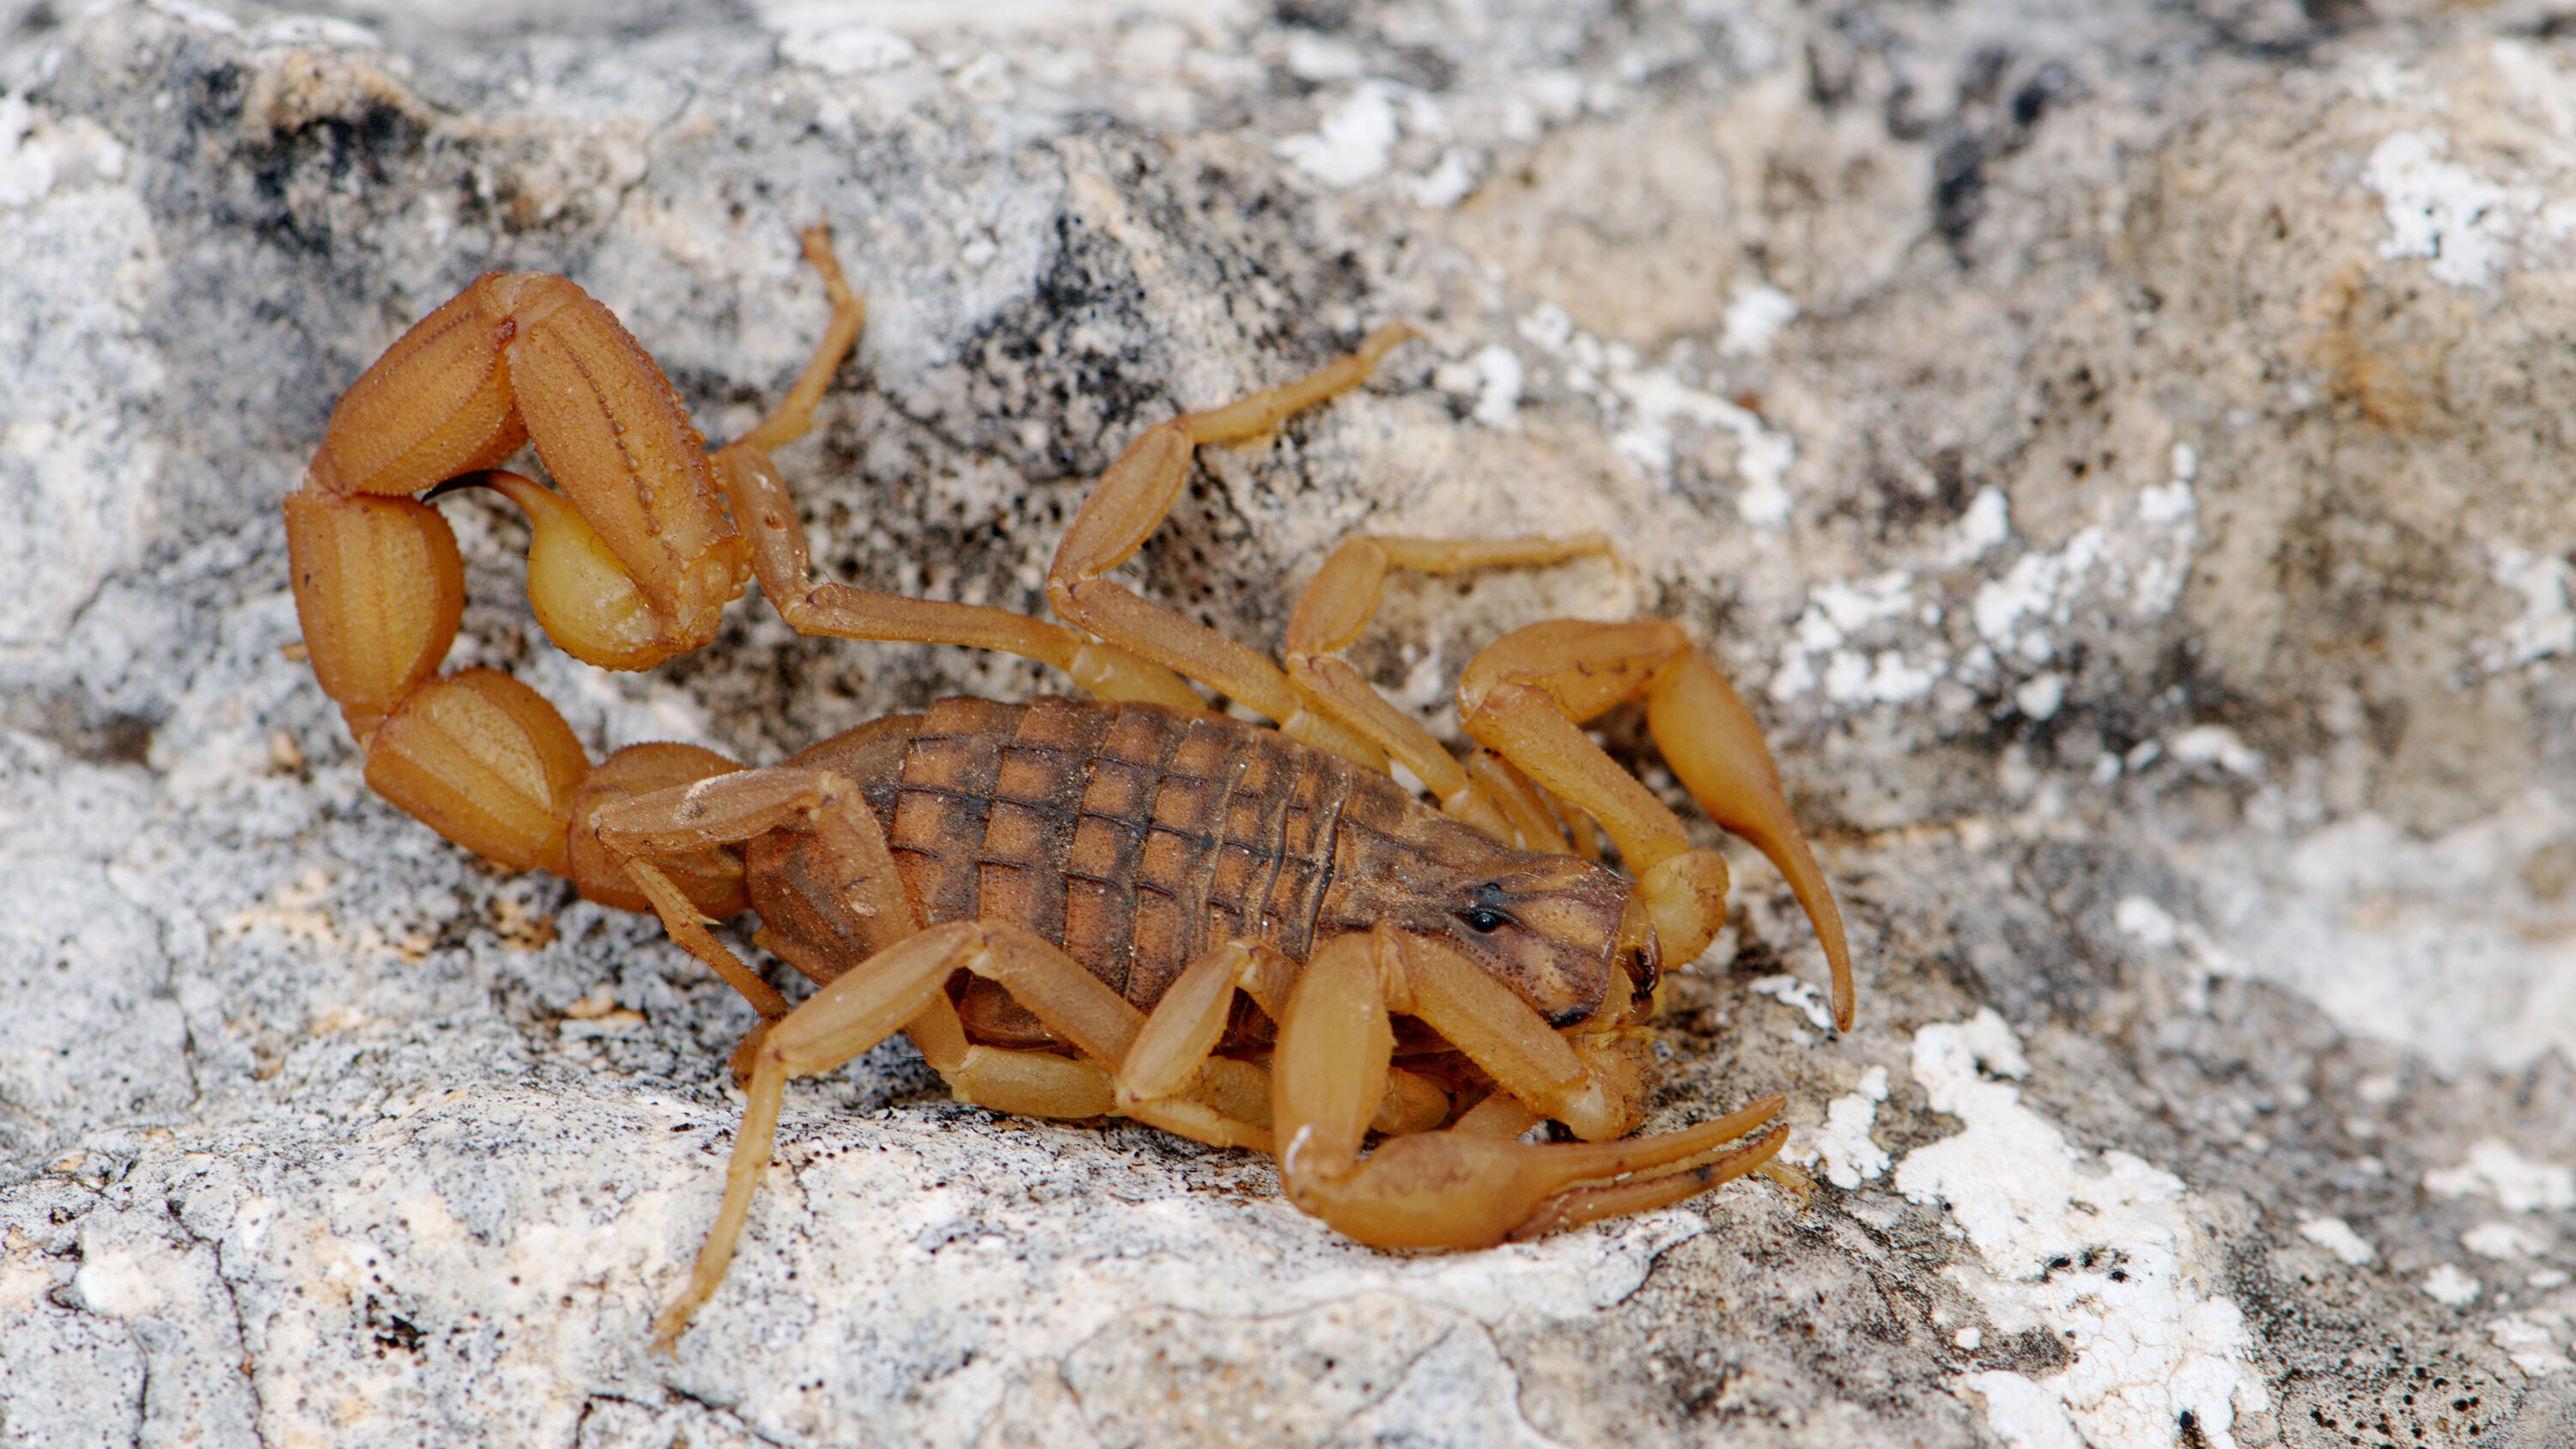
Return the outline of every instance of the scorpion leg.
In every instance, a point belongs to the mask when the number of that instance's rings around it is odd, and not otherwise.
[[[774,1015],[737,1053],[738,1074],[746,1076],[747,1106],[722,1208],[686,1290],[656,1322],[657,1341],[667,1347],[721,1279],[772,1146],[785,1080],[832,1070],[901,1028],[961,1100],[1009,1113],[1080,1118],[1114,1111],[1109,1065],[1126,1057],[1145,1019],[1137,1010],[1051,943],[1012,923],[970,921],[921,930],[880,826],[853,782],[829,770],[774,768],[721,774],[618,801],[593,811],[591,826],[600,842],[648,892],[671,934],[730,980],[746,972],[663,877],[655,862],[688,857],[792,824],[819,836],[844,881],[841,902],[872,954],[793,1010]],[[1080,1060],[1045,1052],[1002,1050],[968,1042],[944,986],[960,968],[996,982],[1084,1055]]]
[[[1237,991],[1249,996],[1276,1021],[1281,1017],[1298,970],[1291,960],[1266,943],[1229,940],[1192,960],[1160,997],[1115,1075],[1118,1113],[1212,1146],[1243,1147],[1276,1154],[1271,1128],[1271,1077],[1258,1066],[1211,1055],[1226,1028]],[[1391,1067],[1371,1128],[1391,1135],[1431,1130],[1446,1120],[1451,1105],[1446,1093],[1424,1076]]]
[[[864,924],[870,949],[881,949],[918,929],[880,832],[851,828],[851,814],[868,815],[858,787],[829,771],[762,769],[722,773],[616,800],[593,809],[582,826],[637,884],[670,937],[747,997],[766,1022],[777,1022],[789,1014],[786,1000],[705,929],[712,922],[670,879],[666,867],[798,822],[831,840],[838,856],[855,867],[843,905]]]
[[[590,772],[575,795],[568,851],[573,877],[589,900],[638,913],[654,911],[651,900],[596,835],[596,815],[608,805],[662,788],[691,784],[700,779],[743,771],[743,766],[711,750],[673,742],[648,742],[622,747]],[[727,844],[658,857],[652,863],[706,918],[727,919],[749,908],[742,855]]]
[[[1105,575],[1134,555],[1165,518],[1187,478],[1197,446],[1247,441],[1266,435],[1294,414],[1359,385],[1388,350],[1416,334],[1402,325],[1389,325],[1372,332],[1354,352],[1301,379],[1215,409],[1178,416],[1147,430],[1108,468],[1067,529],[1048,575],[1048,596],[1059,617],[1117,646],[1205,685],[1278,722],[1284,734],[1375,769],[1384,769],[1384,751],[1326,711],[1314,709],[1279,667],[1256,652],[1138,595]]]
[[[875,954],[824,986],[784,1018],[768,1026],[751,1046],[744,1121],[730,1163],[722,1206],[682,1293],[655,1318],[654,1343],[667,1351],[721,1281],[772,1151],[786,1080],[834,1070],[900,1029],[909,1030],[961,1098],[1007,1112],[1064,1117],[1098,1116],[1112,1111],[1107,1062],[1120,1061],[1136,1037],[1143,1016],[1054,945],[1014,924],[963,920],[918,932]],[[945,984],[960,969],[997,982],[1089,1060],[966,1045],[962,1033],[922,1043],[921,1023],[947,1004]],[[953,1031],[953,1009],[943,1021]]]
[[[865,640],[949,644],[998,650],[1043,662],[1071,674],[1077,685],[1103,698],[1152,702],[1192,712],[1205,705],[1177,676],[1113,646],[1090,640],[1075,631],[999,608],[926,600],[812,580],[809,544],[785,481],[768,453],[810,432],[815,404],[864,326],[865,302],[848,284],[830,247],[828,231],[818,226],[803,233],[804,256],[823,279],[833,316],[798,384],[758,428],[717,452],[712,462],[735,523],[750,538],[752,564],[764,594],[789,625],[804,634]]]
[[[1511,823],[1523,848],[1553,853],[1580,853],[1577,840],[1588,840],[1588,836],[1571,835],[1541,790],[1507,760],[1480,746],[1468,752],[1462,767],[1482,792],[1497,803]],[[1598,858],[1587,853],[1585,859]]]
[[[684,1289],[654,1320],[654,1346],[668,1352],[694,1314],[722,1280],[773,1147],[787,1078],[824,1072],[862,1053],[911,1020],[934,1000],[944,1000],[944,986],[974,934],[972,925],[958,923],[919,933],[870,959],[825,987],[764,1032],[752,1055],[745,1110],[729,1166],[722,1204]]]
[[[1210,1056],[1227,1026],[1238,990],[1275,1013],[1295,976],[1295,963],[1265,943],[1229,940],[1193,959],[1164,991],[1120,1066],[1114,1084],[1119,1113],[1210,1145],[1274,1152],[1267,1099],[1267,1077],[1256,1069]],[[1256,1091],[1227,1090],[1238,1083],[1209,1080],[1212,1074],[1232,1075],[1239,1066],[1261,1076]]]
[[[1617,1097],[1564,1039],[1509,991],[1439,944],[1383,928],[1336,938],[1311,959],[1288,1002],[1274,1062],[1274,1129],[1287,1143],[1280,1157],[1283,1187],[1296,1205],[1357,1240],[1388,1247],[1474,1247],[1679,1200],[1762,1165],[1786,1142],[1784,1126],[1733,1149],[1727,1147],[1778,1113],[1784,1102],[1769,1096],[1722,1120],[1655,1137],[1532,1146],[1490,1135],[1506,1122],[1480,1120],[1474,1128],[1387,1138],[1364,1160],[1359,1154],[1380,1095],[1393,1044],[1390,1013],[1414,1015],[1493,1076],[1503,1092],[1592,1139],[1613,1138],[1627,1125]]]
[[[1779,868],[1811,920],[1830,964],[1836,1024],[1849,1030],[1855,1009],[1848,947],[1834,897],[1790,811],[1772,757],[1749,710],[1715,666],[1668,619],[1605,623],[1559,620],[1518,629],[1481,652],[1462,675],[1458,698],[1467,733],[1600,821],[1616,842],[1654,916],[1668,961],[1686,962],[1698,955],[1723,922],[1727,874],[1721,857],[1691,849],[1676,816],[1586,737],[1578,725],[1627,700],[1643,699],[1650,731],[1670,768],[1716,823],[1753,844]]]
[[[656,860],[747,839],[792,823],[818,836],[844,881],[841,902],[871,958],[918,935],[919,924],[880,825],[852,782],[828,770],[773,768],[719,776],[623,801],[596,812],[597,837],[651,891]],[[1111,1111],[1107,1065],[1121,1061],[1143,1020],[1141,1013],[1056,947],[1018,926],[997,922],[967,969],[995,981],[1092,1060],[1078,1063],[1046,1052],[1009,1052],[967,1043],[945,997],[927,1009],[933,1017],[907,1027],[929,1062],[962,1099],[999,1110],[1032,1115],[1088,1117]],[[729,980],[746,971],[672,890],[653,892],[667,930]],[[765,1012],[774,1022],[789,1014]]]
[[[1475,825],[1498,839],[1514,841],[1519,833],[1503,801],[1493,797],[1425,728],[1382,696],[1355,668],[1334,654],[1356,640],[1377,609],[1389,570],[1399,567],[1437,575],[1495,566],[1544,564],[1612,552],[1605,536],[1590,533],[1563,539],[1540,537],[1483,541],[1453,541],[1362,536],[1345,541],[1331,554],[1298,600],[1286,633],[1284,656],[1288,676],[1309,700],[1370,740],[1421,780],[1446,813]]]

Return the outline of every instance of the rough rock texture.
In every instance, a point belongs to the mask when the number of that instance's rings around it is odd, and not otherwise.
[[[0,1444],[1447,1444],[2566,1445],[2576,1441],[2576,510],[2567,502],[2576,366],[2576,46],[2552,5],[2242,0],[2086,5],[1497,0],[1112,6],[616,0],[267,8],[170,0],[0,11]],[[1853,922],[1862,1027],[1825,1032],[1814,943],[1774,875],[1744,852],[1730,930],[1675,986],[1660,1124],[1784,1090],[1821,1189],[1807,1210],[1762,1187],[1491,1253],[1406,1257],[1356,1248],[1284,1205],[1268,1165],[1127,1125],[1047,1125],[954,1105],[901,1043],[800,1087],[741,1261],[672,1361],[646,1355],[642,1326],[698,1244],[738,1109],[723,1067],[750,1014],[646,923],[485,868],[377,801],[295,646],[278,511],[341,388],[410,321],[487,268],[561,270],[620,310],[719,438],[749,426],[797,368],[821,313],[792,231],[827,218],[874,311],[815,438],[784,451],[825,571],[879,587],[1026,608],[1083,481],[1143,425],[1307,368],[1390,317],[1425,329],[1368,387],[1253,447],[1214,451],[1136,573],[1153,594],[1263,647],[1330,543],[1358,529],[1462,535],[1603,528],[1624,561],[1396,587],[1356,659],[1430,720],[1476,647],[1539,616],[1680,618],[1755,700]],[[455,661],[507,665],[558,702],[593,747],[684,737],[756,762],[941,691],[1023,696],[1043,672],[954,650],[801,641],[751,598],[711,649],[644,678],[589,672],[543,642],[521,600],[515,517],[471,496],[452,502],[473,592]],[[1634,721],[1608,737],[1668,790]]]

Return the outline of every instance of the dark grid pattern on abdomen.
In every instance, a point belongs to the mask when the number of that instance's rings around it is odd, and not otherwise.
[[[1022,707],[956,698],[933,704],[907,750],[889,843],[927,925],[959,919],[1008,920],[1046,937],[1139,1008],[1150,1007],[1190,958],[1230,938],[1260,939],[1301,960],[1311,945],[1317,910],[1331,882],[1333,848],[1355,767],[1271,732],[1215,715],[1184,716],[1152,707],[1042,698]]]

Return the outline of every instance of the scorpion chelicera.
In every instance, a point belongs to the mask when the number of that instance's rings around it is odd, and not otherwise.
[[[1202,445],[1246,442],[1362,381],[1411,331],[1391,324],[1305,378],[1149,427],[1103,474],[1065,532],[1045,586],[1059,623],[813,580],[803,525],[768,451],[800,436],[865,317],[819,226],[803,237],[832,305],[823,340],[787,398],[749,435],[710,453],[664,374],[609,310],[560,276],[486,274],[404,334],[341,398],[302,484],[284,500],[294,594],[313,669],[363,749],[369,786],[451,840],[505,867],[555,872],[597,903],[657,914],[669,935],[744,995],[764,1019],[733,1059],[748,1100],[717,1217],[686,1285],[653,1325],[666,1349],[721,1281],[773,1147],[786,1079],[830,1070],[901,1030],[961,1100],[1001,1111],[1074,1119],[1122,1115],[1204,1143],[1274,1153],[1288,1199],[1358,1241],[1388,1247],[1480,1247],[1677,1201],[1769,1164],[1786,1139],[1777,1096],[1680,1132],[1627,1139],[1642,1117],[1660,972],[1698,956],[1724,923],[1728,869],[1587,735],[1584,723],[1628,701],[1693,799],[1779,865],[1830,960],[1836,1022],[1851,1024],[1854,998],[1842,924],[1753,717],[1711,661],[1669,620],[1538,623],[1476,654],[1457,687],[1469,754],[1457,758],[1335,653],[1362,633],[1392,569],[1446,573],[1607,553],[1601,536],[1484,541],[1353,537],[1330,554],[1292,612],[1281,666],[1110,578],[1164,520]],[[707,643],[748,578],[801,633],[995,648],[1055,666],[1088,695],[1011,705],[958,697],[856,728],[763,769],[680,743],[629,746],[596,767],[553,706],[501,671],[439,672],[460,624],[464,576],[453,532],[428,499],[465,485],[497,489],[531,518],[528,591],[538,623],[571,656],[608,669],[643,669]],[[749,909],[761,923],[750,939],[820,984],[794,1009],[706,928]],[[530,442],[555,486],[501,467]],[[1275,725],[1211,712],[1192,680]],[[1597,821],[1628,874],[1586,858]],[[1578,1142],[1522,1140],[1551,1119]]]

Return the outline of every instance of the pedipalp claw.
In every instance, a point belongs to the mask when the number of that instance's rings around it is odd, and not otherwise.
[[[1293,1142],[1285,1186],[1297,1204],[1351,1237],[1385,1247],[1482,1247],[1680,1200],[1753,1170],[1771,1158],[1786,1141],[1785,1128],[1777,1128],[1745,1147],[1728,1152],[1723,1147],[1778,1114],[1786,1102],[1772,1095],[1720,1120],[1669,1134],[1596,1143],[1534,1145],[1446,1131],[1386,1139],[1348,1175],[1330,1179],[1295,1171]]]
[[[1789,1129],[1784,1125],[1773,1128],[1749,1145],[1702,1164],[1603,1187],[1570,1189],[1545,1201],[1508,1236],[1510,1241],[1524,1241],[1606,1218],[1641,1212],[1679,1202],[1739,1177],[1763,1170],[1786,1144]]]

